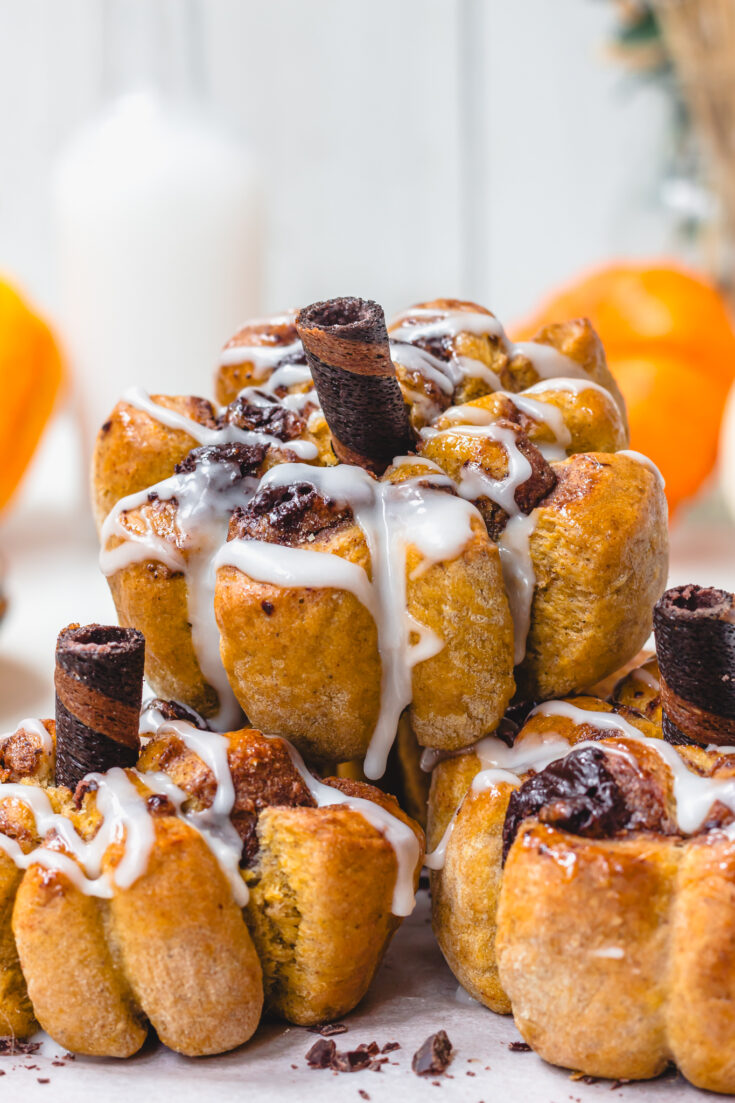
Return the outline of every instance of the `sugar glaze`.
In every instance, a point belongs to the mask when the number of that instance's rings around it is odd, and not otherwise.
[[[450,492],[455,486],[448,476],[427,467],[427,474],[397,482],[378,482],[360,467],[342,464],[328,469],[295,464],[281,464],[266,473],[259,487],[284,486],[307,481],[325,496],[350,509],[364,535],[370,552],[372,582],[362,568],[335,555],[251,540],[230,540],[216,556],[216,567],[232,565],[258,581],[281,586],[348,589],[366,607],[376,623],[382,671],[380,710],[364,764],[365,776],[374,779],[382,776],[401,712],[412,702],[412,667],[439,653],[445,642],[407,613],[406,555],[409,545],[419,550],[423,560],[414,577],[436,563],[456,559],[472,537],[472,520],[482,520],[473,505]]]
[[[32,815],[38,836],[44,840],[51,834],[63,844],[63,850],[48,848],[42,843],[25,854],[17,841],[0,833],[0,848],[21,870],[37,865],[63,874],[82,894],[110,900],[115,888],[128,889],[145,873],[155,840],[155,825],[146,801],[152,793],[168,797],[176,816],[200,833],[229,881],[235,901],[243,908],[248,902],[248,889],[240,872],[241,840],[230,819],[235,801],[235,789],[228,761],[228,739],[217,733],[201,731],[182,720],[158,724],[157,734],[173,734],[210,769],[216,783],[215,794],[211,806],[198,811],[186,808],[191,798],[164,773],[114,768],[106,773],[92,773],[85,779],[93,784],[101,823],[94,837],[86,841],[67,817],[54,811],[46,790],[33,784],[0,783],[0,805],[5,801],[22,804]],[[396,853],[397,871],[392,908],[396,916],[410,915],[414,905],[413,877],[419,858],[419,844],[412,829],[399,818],[371,800],[349,796],[319,781],[310,773],[295,748],[283,739],[291,759],[319,808],[341,804],[360,814],[385,837]],[[108,847],[116,843],[123,843],[123,856],[111,874],[102,868]],[[17,730],[42,727],[41,721],[24,721]]]
[[[715,802],[720,802],[735,813],[735,778],[718,778],[704,777],[690,770],[676,748],[663,740],[646,736],[633,725],[618,714],[583,709],[566,701],[552,700],[537,706],[529,715],[565,717],[576,725],[586,724],[609,734],[608,738],[618,737],[646,746],[659,755],[671,773],[677,825],[684,836],[694,834],[702,825]],[[521,774],[539,771],[572,751],[585,746],[597,747],[605,752],[626,756],[635,765],[636,759],[623,749],[593,740],[584,740],[573,744],[565,737],[552,731],[520,735],[511,748],[498,737],[488,736],[466,751],[480,757],[481,769],[474,778],[469,791],[482,792],[502,780],[516,786],[522,783]],[[447,845],[462,805],[460,801],[439,844],[424,860],[429,869],[443,868]],[[710,745],[707,750],[726,753],[735,749]],[[733,828],[725,828],[726,833],[735,835]]]

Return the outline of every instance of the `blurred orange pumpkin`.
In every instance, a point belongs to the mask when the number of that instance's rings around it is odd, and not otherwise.
[[[17,487],[37,445],[52,410],[62,377],[62,361],[59,348],[49,327],[8,282],[0,279],[0,440],[4,441],[0,466],[0,510],[6,505]]]
[[[516,339],[528,339],[543,325],[573,317],[588,316],[602,339],[610,367],[626,399],[631,431],[631,447],[650,456],[664,474],[671,513],[697,490],[715,466],[720,423],[728,391],[735,378],[735,334],[727,307],[719,291],[702,276],[676,265],[616,264],[593,271],[554,295],[515,333]]]

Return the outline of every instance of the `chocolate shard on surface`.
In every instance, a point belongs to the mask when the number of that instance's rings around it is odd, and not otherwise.
[[[345,297],[312,304],[299,312],[296,327],[304,347],[321,405],[332,435],[334,451],[340,462],[359,465],[376,474],[382,474],[396,456],[403,454],[413,448],[408,409],[404,402],[391,357],[383,309],[375,302],[358,298]]]
[[[73,789],[88,772],[108,770],[114,766],[133,767],[140,752],[139,723],[142,694],[144,659],[144,636],[137,630],[112,626],[71,624],[61,631],[57,640],[55,678],[56,700],[56,783]]]
[[[336,1053],[336,1045],[334,1041],[326,1038],[320,1038],[307,1052],[305,1056],[308,1065],[313,1068],[330,1068]]]
[[[445,1031],[441,1030],[427,1038],[414,1055],[412,1061],[412,1069],[418,1076],[438,1075],[444,1072],[451,1062],[453,1057],[453,1047]]]
[[[658,661],[661,675],[661,695],[664,736],[668,742],[676,744],[713,744],[728,745],[735,742],[735,596],[731,593],[710,587],[688,585],[667,590],[654,608],[654,629]]]

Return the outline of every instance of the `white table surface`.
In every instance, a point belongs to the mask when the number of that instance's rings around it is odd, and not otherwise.
[[[280,1101],[300,1100],[316,1092],[325,1100],[361,1100],[360,1089],[376,1100],[444,1099],[448,1103],[488,1103],[492,1100],[512,1100],[521,1103],[569,1103],[611,1098],[609,1082],[586,1085],[543,1063],[535,1054],[509,1052],[506,1043],[518,1037],[511,1020],[456,1000],[457,985],[431,937],[426,899],[401,928],[369,995],[349,1018],[350,1033],[335,1038],[339,1050],[370,1041],[400,1041],[401,1047],[381,1073],[338,1074],[306,1067],[303,1056],[316,1037],[301,1029],[264,1025],[250,1044],[234,1054],[198,1061],[183,1059],[154,1044],[126,1063],[78,1058],[59,1067],[51,1062],[61,1051],[46,1039],[42,1053],[29,1057],[0,1057],[1,1091],[17,1089],[27,1101],[53,1098],[59,1103],[94,1096],[113,1103],[131,1098],[134,1091],[142,1101],[172,1089],[181,1103],[203,1100],[216,1093],[219,1100],[269,1098]],[[9,609],[0,631],[0,731],[9,730],[24,716],[53,716],[53,654],[57,631],[69,622],[115,622],[114,610],[106,585],[96,566],[97,550],[78,472],[78,458],[68,420],[61,418],[51,429],[13,510],[0,529],[1,548],[6,562]],[[697,582],[735,589],[735,530],[724,525],[682,526],[672,534],[671,583]],[[438,1088],[411,1073],[409,1058],[427,1034],[444,1027],[456,1048],[456,1058]],[[695,1098],[698,1093],[679,1078],[620,1087],[613,1098],[642,1101]]]

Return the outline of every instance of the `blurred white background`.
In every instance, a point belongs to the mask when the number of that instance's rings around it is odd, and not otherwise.
[[[626,77],[602,55],[614,11],[603,0],[255,0],[204,0],[201,32],[208,82],[216,110],[249,142],[259,159],[265,190],[267,225],[264,307],[273,310],[344,292],[378,298],[390,312],[420,298],[454,294],[479,299],[509,321],[527,311],[546,290],[582,267],[613,254],[657,252],[667,247],[667,227],[656,192],[668,107],[659,89],[626,86]],[[52,312],[59,302],[48,191],[54,159],[74,131],[101,105],[103,4],[96,0],[0,0],[0,264]]]

